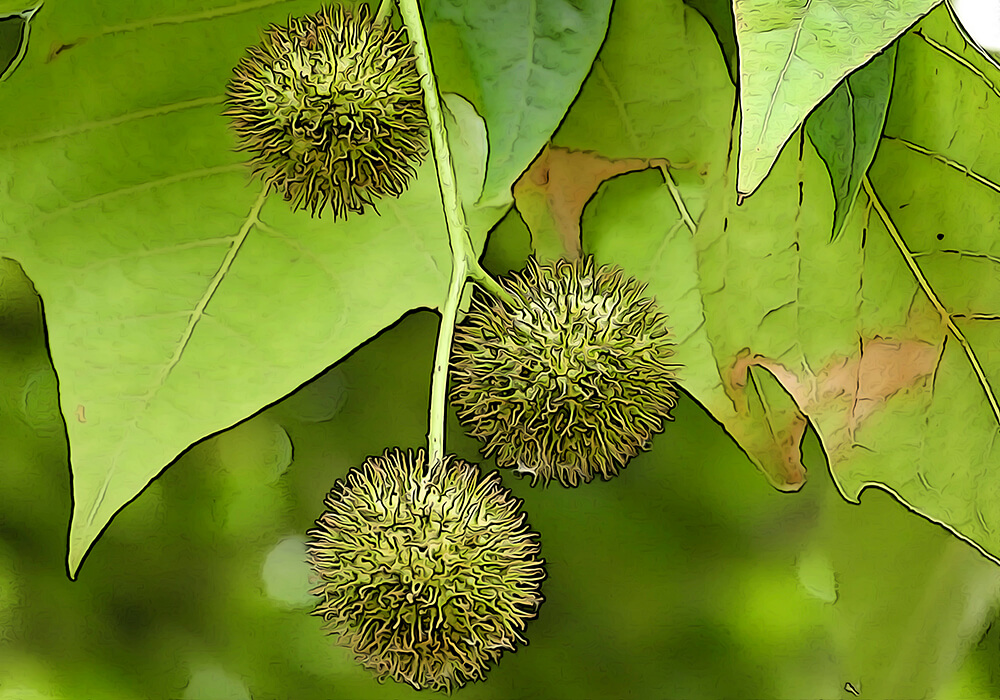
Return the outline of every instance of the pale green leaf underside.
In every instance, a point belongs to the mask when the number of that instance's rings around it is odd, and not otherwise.
[[[223,430],[295,389],[412,308],[439,306],[446,292],[451,261],[433,166],[428,159],[400,199],[379,201],[379,211],[338,223],[290,212],[279,196],[263,200],[259,183],[250,181],[221,112],[221,97],[233,66],[264,24],[315,9],[315,2],[252,3],[206,10],[203,3],[173,3],[167,21],[139,19],[154,10],[137,3],[126,19],[102,3],[79,3],[38,15],[33,43],[23,64],[0,93],[0,254],[19,260],[43,298],[50,350],[60,383],[60,400],[70,442],[74,505],[70,538],[70,568],[73,572],[108,521],[182,451],[208,434]],[[484,123],[461,98],[448,97],[449,118],[463,198],[474,202],[482,188],[487,147]],[[470,223],[477,246],[503,210],[468,209]],[[48,62],[48,46],[76,41]]]
[[[785,150],[757,197],[735,206],[736,162],[724,177],[702,181],[679,170],[675,193],[656,171],[621,176],[605,184],[585,212],[582,231],[586,250],[647,282],[675,330],[681,385],[715,416],[780,487],[790,487],[802,476],[799,450],[806,418],[818,433],[838,487],[852,501],[868,486],[883,488],[927,518],[942,524],[995,558],[1000,557],[1000,479],[997,475],[1000,416],[994,387],[1000,384],[1000,284],[995,270],[1000,261],[1000,74],[962,41],[943,7],[900,41],[894,97],[872,174],[873,192],[887,214],[884,224],[875,202],[862,194],[835,242],[828,235],[835,210],[828,169],[807,140]],[[700,216],[694,233],[684,224],[676,194]],[[675,39],[694,55],[709,48],[678,35]],[[720,129],[712,136],[725,144],[729,135]],[[707,476],[711,479],[711,465],[697,465]]]
[[[879,2],[860,2],[852,0],[739,0],[734,5],[739,52],[741,124],[737,191],[746,194],[754,192],[767,175],[784,144],[812,110],[844,77],[869,60],[942,0],[883,0]]]

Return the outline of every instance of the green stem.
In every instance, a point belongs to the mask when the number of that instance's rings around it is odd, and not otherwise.
[[[399,8],[409,39],[413,44],[417,68],[420,73],[426,111],[430,128],[431,142],[445,216],[452,256],[452,268],[448,294],[442,309],[432,375],[430,415],[428,438],[429,453],[428,464],[434,464],[444,458],[444,434],[447,385],[451,346],[460,298],[471,269],[479,268],[476,255],[472,249],[464,214],[456,185],[454,167],[448,143],[442,108],[420,12],[418,0],[400,0]]]
[[[521,304],[503,287],[473,258],[468,272],[469,277],[485,289],[485,290],[505,303],[513,309],[519,308]]]
[[[667,165],[661,164],[658,167],[664,179],[666,185],[683,221],[692,234],[696,233],[696,224],[690,214],[678,188]]]
[[[394,4],[394,0],[381,0],[374,22],[376,26],[380,24],[391,16]]]

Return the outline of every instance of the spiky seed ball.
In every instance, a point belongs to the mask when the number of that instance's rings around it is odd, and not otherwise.
[[[273,190],[279,191],[297,209],[308,209],[315,215],[329,205],[336,219],[350,212],[362,213],[374,198],[401,195],[415,171],[415,166],[427,153],[428,129],[414,53],[402,30],[394,31],[387,22],[374,23],[366,3],[353,10],[324,8],[315,13],[289,20],[285,26],[270,25],[260,44],[250,48],[236,68],[227,92],[228,110],[242,149],[252,153],[251,166]]]
[[[501,485],[497,471],[483,478],[475,466],[449,456],[441,463],[427,465],[423,451],[402,451],[397,448],[371,458],[337,482],[325,500],[326,510],[310,531],[309,560],[321,583],[312,592],[322,598],[314,613],[327,619],[329,631],[354,651],[358,660],[381,680],[389,677],[416,687],[448,692],[471,680],[483,679],[487,667],[518,642],[527,643],[521,632],[542,601],[539,587],[545,575],[536,534],[529,531],[518,500]]]
[[[531,257],[524,270],[499,281],[520,303],[514,311],[490,295],[475,293],[470,311],[456,330],[453,348],[451,401],[468,432],[484,442],[484,455],[495,456],[498,466],[514,468],[546,483],[555,478],[568,487],[592,480],[597,474],[609,480],[661,430],[676,402],[672,340],[665,317],[643,293],[644,285],[608,265],[596,270],[592,256],[578,262],[559,261],[542,265]]]

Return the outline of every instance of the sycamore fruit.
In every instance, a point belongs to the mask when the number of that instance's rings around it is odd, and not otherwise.
[[[483,478],[477,467],[449,456],[439,463],[427,464],[423,451],[403,451],[396,448],[369,459],[336,484],[325,500],[326,510],[309,533],[308,557],[319,584],[312,592],[321,599],[314,613],[326,619],[328,630],[353,651],[357,659],[380,679],[389,678],[414,686],[448,692],[472,680],[480,680],[502,653],[527,640],[521,635],[527,621],[535,616],[542,599],[539,588],[545,575],[536,534],[529,531],[518,500],[501,484],[497,471]]]
[[[307,209],[315,216],[329,206],[335,219],[350,212],[361,213],[378,198],[400,196],[415,173],[415,167],[427,154],[428,126],[414,53],[402,30],[393,30],[387,22],[375,23],[366,4],[350,9],[325,7],[310,15],[289,19],[286,25],[271,25],[264,33],[261,43],[250,48],[235,70],[227,91],[228,114],[242,149],[251,153],[252,170],[296,209]]]
[[[561,260],[544,265],[530,258],[525,269],[499,281],[518,303],[513,309],[491,295],[475,292],[469,313],[457,327],[453,346],[451,401],[468,432],[485,443],[483,451],[502,467],[510,467],[545,483],[555,479],[567,486],[614,476],[661,431],[676,403],[674,344],[665,315],[659,312],[641,283],[608,266],[596,268],[592,257],[572,262]]]

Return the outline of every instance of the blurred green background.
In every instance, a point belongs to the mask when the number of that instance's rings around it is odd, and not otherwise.
[[[530,523],[540,534],[548,571],[540,617],[527,628],[530,645],[505,656],[485,681],[457,691],[464,698],[852,698],[848,683],[864,698],[1000,698],[1000,635],[989,627],[1000,588],[1000,569],[941,528],[910,513],[882,491],[868,491],[859,506],[845,503],[835,491],[814,435],[807,442],[808,485],[797,495],[773,491],[723,431],[691,399],[683,398],[665,432],[617,478],[572,489],[535,487],[507,472],[503,480],[525,503]],[[16,262],[3,260],[0,277],[0,700],[37,698],[346,699],[429,697],[396,683],[378,684],[322,631],[309,597],[303,542],[334,480],[387,446],[420,447],[425,441],[430,373],[437,317],[429,311],[413,313],[299,391],[242,424],[192,447],[114,520],[72,583],[65,570],[70,478],[56,380],[46,353],[40,302]],[[527,232],[514,212],[492,234],[485,264],[498,275],[521,265],[528,251]],[[462,435],[452,415],[448,449],[478,463],[477,444]]]

